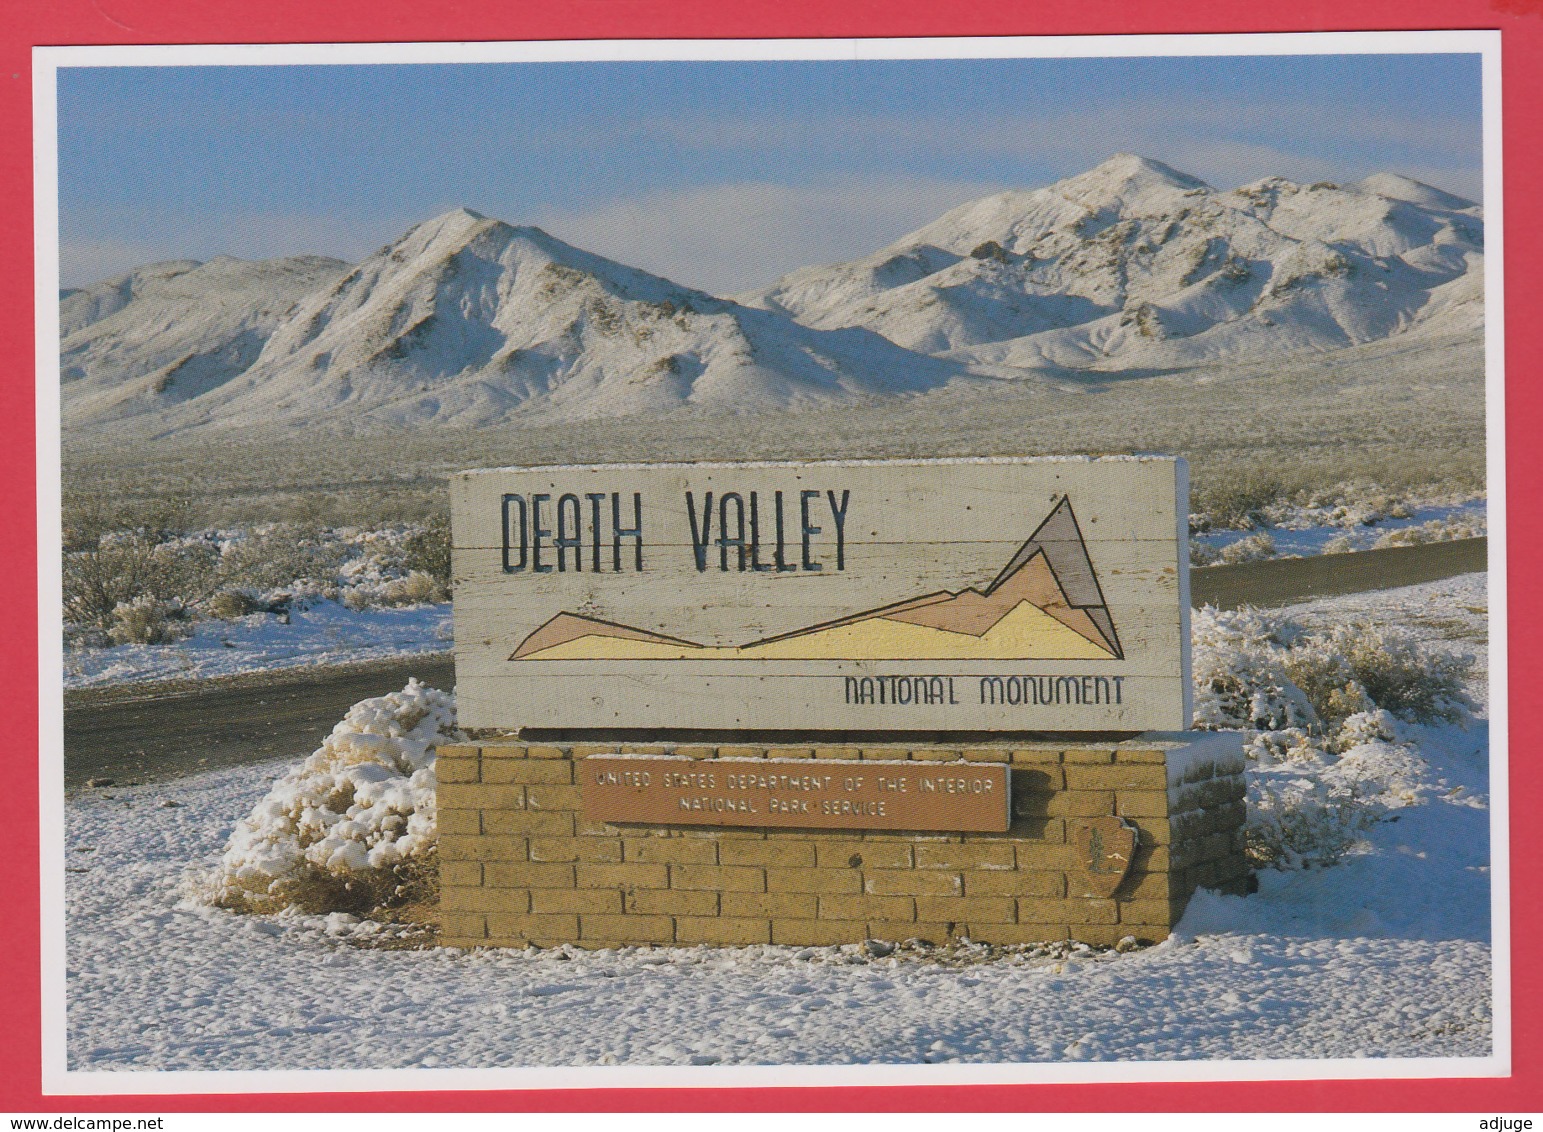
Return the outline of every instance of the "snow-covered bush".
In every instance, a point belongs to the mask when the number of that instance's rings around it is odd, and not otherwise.
[[[1321,518],[1326,524],[1347,528],[1375,525],[1388,519],[1408,519],[1412,513],[1408,502],[1381,492],[1349,489],[1342,488],[1328,503],[1316,498],[1310,501],[1309,507],[1322,511]]]
[[[1247,855],[1261,867],[1291,868],[1333,864],[1390,810],[1414,803],[1428,788],[1426,766],[1412,744],[1400,738],[1397,716],[1416,723],[1457,718],[1465,701],[1461,684],[1470,660],[1426,651],[1404,634],[1366,624],[1346,624],[1310,631],[1281,616],[1250,610],[1224,612],[1208,607],[1196,612],[1192,625],[1196,727],[1244,730],[1248,764]]]
[[[1203,728],[1277,730],[1302,726],[1318,731],[1336,729],[1355,714],[1381,709],[1415,722],[1457,719],[1465,700],[1461,684],[1472,663],[1469,658],[1428,652],[1404,632],[1355,621],[1309,632],[1286,618],[1256,610],[1222,611],[1209,607],[1195,611],[1192,624],[1195,725]]]
[[[1367,828],[1377,820],[1353,786],[1333,785],[1313,772],[1320,768],[1303,767],[1287,775],[1257,774],[1251,777],[1247,821],[1244,830],[1246,854],[1254,866],[1290,869],[1333,864],[1352,848]]]
[[[1381,535],[1373,545],[1374,549],[1403,546],[1421,545],[1438,542],[1480,537],[1487,533],[1487,524],[1483,516],[1462,515],[1439,519],[1433,519],[1418,525],[1390,530]]]
[[[250,589],[245,587],[233,588],[220,590],[211,597],[205,606],[206,612],[212,617],[222,620],[233,620],[265,610],[268,606]]]
[[[303,611],[322,601],[336,601],[355,611],[447,601],[450,567],[448,521],[437,518],[424,522],[370,530],[319,527],[313,524],[269,523],[246,529],[175,532],[149,527],[105,531],[91,541],[81,532],[64,558],[64,611],[66,647],[79,649],[126,643],[155,644],[177,639],[179,617],[236,620],[263,613],[287,621],[290,611]],[[161,603],[170,629],[160,633],[146,603]],[[117,612],[124,604],[134,608],[131,614]]]
[[[64,620],[72,625],[111,631],[119,619],[118,607],[144,600],[191,605],[203,599],[217,587],[217,550],[202,542],[141,528],[102,533],[91,546],[66,551],[62,565]]]
[[[1331,865],[1351,849],[1374,824],[1385,819],[1391,811],[1415,804],[1430,790],[1427,765],[1412,745],[1397,739],[1395,722],[1385,711],[1352,714],[1333,734],[1315,737],[1301,731],[1256,734],[1245,748],[1250,758],[1248,820],[1245,829],[1247,854],[1258,865],[1282,869]]]
[[[1273,557],[1276,553],[1276,544],[1272,535],[1266,531],[1261,531],[1233,542],[1220,550],[1216,560],[1221,564],[1228,565],[1259,560]]]
[[[445,588],[450,585],[452,564],[450,523],[447,516],[441,513],[431,517],[416,529],[411,531],[403,541],[403,566],[410,571],[420,571],[428,575]]]
[[[1462,680],[1472,663],[1466,658],[1427,652],[1405,633],[1361,623],[1336,625],[1304,638],[1287,654],[1285,671],[1310,700],[1326,726],[1337,726],[1358,712],[1380,708],[1413,721],[1455,720],[1463,701]]]
[[[1221,611],[1208,606],[1194,612],[1191,629],[1193,674],[1195,693],[1194,725],[1201,728],[1276,730],[1307,726],[1317,721],[1312,705],[1286,674],[1282,658],[1294,627],[1279,619],[1253,610]]]
[[[222,576],[232,583],[259,591],[290,590],[299,582],[318,581],[322,596],[335,597],[338,571],[351,554],[346,541],[337,537],[329,529],[294,523],[273,523],[258,526],[248,531],[222,532]]]
[[[1246,475],[1198,488],[1194,497],[1196,509],[1190,516],[1190,529],[1197,533],[1222,531],[1299,530],[1337,528],[1349,531],[1378,526],[1390,520],[1409,520],[1418,508],[1463,506],[1475,500],[1474,492],[1437,483],[1407,485],[1396,492],[1370,481],[1343,482],[1329,488],[1289,487],[1275,480]],[[1376,545],[1397,546],[1483,535],[1484,516],[1462,513],[1385,533]],[[1355,548],[1348,537],[1328,553],[1343,552]]]
[[[1271,507],[1280,503],[1289,493],[1281,482],[1271,476],[1247,472],[1233,475],[1200,485],[1196,493],[1196,510],[1190,517],[1190,529],[1200,532],[1215,530],[1252,530],[1268,522],[1267,514]]]
[[[389,605],[409,605],[446,600],[448,595],[438,581],[428,573],[412,569],[406,576],[389,582],[382,588],[382,603]]]
[[[113,612],[113,622],[108,634],[113,644],[164,644],[188,636],[187,612],[180,602],[174,599],[167,601],[148,595],[141,595],[129,601],[118,603]]]
[[[213,902],[229,908],[267,913],[294,906],[304,911],[361,913],[430,896],[436,882],[435,748],[458,737],[453,696],[411,680],[402,691],[356,703],[315,753],[279,780],[229,837],[215,885]]]
[[[350,609],[362,610],[378,606],[397,606],[414,605],[447,600],[447,591],[434,577],[422,571],[413,570],[404,577],[393,578],[375,585],[357,585],[345,590],[342,603]]]

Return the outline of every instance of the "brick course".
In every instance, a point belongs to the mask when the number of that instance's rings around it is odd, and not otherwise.
[[[821,946],[871,938],[946,940],[951,936],[1007,944],[1071,938],[1105,946],[1129,935],[1148,942],[1164,939],[1198,886],[1244,892],[1249,878],[1240,835],[1245,813],[1241,750],[1219,735],[1159,735],[1115,744],[814,747],[525,744],[511,740],[440,747],[438,764],[443,943],[455,946],[694,944],[737,945],[757,943]],[[620,752],[682,754],[696,759],[739,758],[965,761],[1007,764],[1011,767],[1012,825],[1005,834],[969,834],[608,825],[582,816],[575,766],[586,755]],[[1074,842],[1080,820],[1117,814],[1138,830],[1133,868],[1110,899],[1088,893]]]

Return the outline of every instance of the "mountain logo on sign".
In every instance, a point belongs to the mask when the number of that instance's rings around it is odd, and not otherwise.
[[[710,646],[569,612],[561,612],[525,638],[509,659],[513,661],[558,660],[823,660],[912,660],[1123,659],[1122,648],[1069,499],[1062,498],[987,587],[936,592],[737,646]]]

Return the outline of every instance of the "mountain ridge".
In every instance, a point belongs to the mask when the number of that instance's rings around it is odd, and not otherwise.
[[[1139,365],[1185,366],[1272,351],[1332,350],[1390,336],[1443,313],[1459,323],[1482,275],[1482,220],[1478,206],[1398,175],[1374,175],[1367,190],[1321,182],[1307,187],[1275,176],[1224,193],[1151,160],[1119,154],[1087,172],[1039,189],[1009,191],[960,206],[865,258],[795,271],[772,285],[738,297],[824,329],[861,323],[907,348],[990,368],[1116,369]],[[1470,326],[1481,321],[1482,308],[1465,312]],[[1469,283],[1440,294],[1440,287],[1466,278]]]
[[[1121,153],[1085,172],[1039,188],[1008,190],[965,204],[864,258],[801,269],[758,291],[720,298],[567,244],[536,227],[511,225],[463,207],[423,221],[355,266],[312,255],[261,261],[167,261],[61,294],[61,392],[66,433],[161,437],[311,427],[356,432],[652,415],[690,409],[714,413],[799,411],[1002,380],[1054,383],[1068,374],[1156,373],[1291,354],[1324,353],[1399,336],[1473,334],[1483,325],[1483,217],[1478,205],[1396,173],[1379,173],[1347,186],[1268,177],[1226,192],[1150,158]]]

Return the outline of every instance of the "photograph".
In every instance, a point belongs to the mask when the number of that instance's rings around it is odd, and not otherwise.
[[[44,1091],[61,1094],[1503,1077],[1511,1071],[1499,31],[1294,34],[39,47],[34,50]]]

